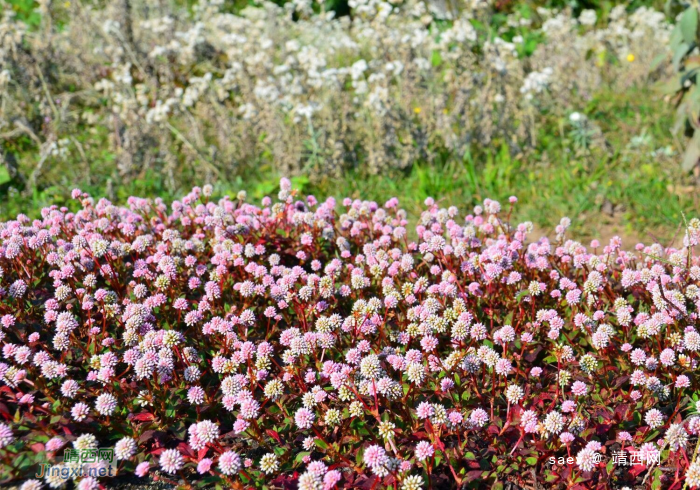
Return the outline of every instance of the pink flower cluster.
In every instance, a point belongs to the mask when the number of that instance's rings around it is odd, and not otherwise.
[[[700,339],[697,323],[700,304],[700,220],[690,220],[680,249],[640,245],[627,252],[618,239],[588,247],[566,237],[569,220],[562,220],[555,240],[528,238],[532,224],[509,225],[515,197],[506,210],[490,199],[465,216],[430,199],[413,229],[394,198],[381,205],[347,198],[340,203],[301,196],[283,178],[276,201],[266,196],[259,207],[246,201],[245,194],[213,202],[206,186],[171,204],[131,197],[123,208],[74,190],[80,211],[50,206],[34,221],[25,216],[0,224],[0,483],[21,482],[23,489],[64,486],[73,477],[80,488],[111,487],[109,478],[47,475],[41,482],[32,477],[41,462],[64,467],[63,449],[114,448],[120,475],[152,476],[183,485],[216,481],[224,487],[371,488],[485,487],[506,480],[522,487],[604,488],[608,485],[681,489],[700,485],[696,445],[700,424],[695,398]],[[614,457],[641,453],[640,464],[624,466]]]

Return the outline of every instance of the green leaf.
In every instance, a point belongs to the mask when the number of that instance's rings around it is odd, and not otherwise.
[[[216,483],[219,481],[219,477],[212,475],[208,476],[206,476],[201,478],[197,480],[196,485],[199,488],[204,488],[211,485]]]
[[[691,44],[696,40],[698,21],[698,12],[696,7],[689,7],[682,15],[679,24],[682,36],[685,43]]]
[[[303,175],[299,175],[301,176],[296,176],[291,178],[291,181],[293,188],[303,191],[304,188],[310,181],[308,177]]]
[[[531,466],[532,466],[536,465],[538,460],[537,459],[536,457],[530,457],[526,459],[527,464]]]
[[[690,110],[695,119],[698,119],[695,117],[700,111],[700,85],[695,85],[692,90],[689,91],[687,95],[688,97]],[[692,125],[696,128],[698,127],[697,123]],[[693,122],[691,120],[691,125]],[[695,72],[696,70],[692,70]]]
[[[654,58],[650,64],[649,69],[649,71],[653,71],[657,69],[667,56],[665,53],[661,53]]]
[[[696,130],[693,135],[687,146],[683,156],[682,169],[684,172],[688,172],[694,168],[700,158],[700,131]]]
[[[675,51],[678,46],[683,40],[683,36],[680,27],[680,25],[676,25],[671,34],[669,42],[669,46],[671,51]]]
[[[674,52],[672,62],[674,71],[679,71],[680,63],[690,48],[690,44],[684,42],[680,44]]]

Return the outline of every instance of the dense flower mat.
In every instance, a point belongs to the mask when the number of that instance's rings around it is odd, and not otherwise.
[[[695,462],[700,417],[696,416],[700,260],[693,250],[700,240],[700,220],[688,221],[680,249],[639,245],[627,252],[618,239],[588,247],[565,237],[568,221],[563,219],[553,240],[528,238],[532,224],[508,225],[515,197],[506,209],[489,199],[466,217],[429,199],[417,225],[411,227],[395,198],[383,204],[299,196],[283,178],[277,201],[265,197],[260,207],[247,202],[244,193],[212,203],[208,186],[169,205],[131,197],[126,208],[73,191],[83,208],[75,214],[57,206],[44,209],[36,221],[23,216],[0,225],[1,276],[0,453],[3,482],[23,483],[21,488],[60,487],[72,478],[79,489],[108,488],[127,475],[163,479],[180,485],[317,489],[352,488],[485,488],[510,482],[524,488],[683,487],[700,485],[700,463]],[[113,480],[67,469],[105,464],[64,461],[67,449],[113,448],[119,475]],[[43,462],[64,470],[31,479]]]

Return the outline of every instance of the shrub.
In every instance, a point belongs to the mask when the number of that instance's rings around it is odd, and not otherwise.
[[[414,232],[395,198],[381,206],[373,202],[302,197],[283,178],[277,201],[265,197],[260,207],[247,202],[245,193],[212,203],[206,186],[171,204],[131,197],[126,208],[73,191],[83,208],[74,213],[55,207],[45,208],[37,221],[24,216],[0,225],[2,281],[0,308],[1,339],[0,442],[4,483],[30,478],[39,463],[61,464],[63,448],[115,447],[121,474],[156,474],[165,481],[231,487],[366,488],[475,487],[506,481],[529,486],[588,488],[642,484],[680,489],[686,470],[690,487],[700,483],[694,449],[700,422],[694,403],[700,334],[696,328],[700,291],[700,260],[695,251],[700,239],[700,220],[690,220],[681,248],[639,245],[627,252],[616,237],[606,246],[593,241],[589,248],[565,236],[569,221],[563,218],[554,238],[528,242],[531,224],[509,225],[515,197],[506,210],[490,199],[462,219],[456,207],[443,208],[430,198]],[[635,466],[623,466],[614,457],[639,457]],[[96,488],[98,481],[85,477],[79,488]],[[49,487],[64,485],[62,478],[49,478]],[[22,488],[37,488],[35,479]]]
[[[546,115],[561,117],[581,108],[601,86],[623,91],[633,84],[645,85],[652,59],[669,57],[670,27],[663,14],[644,7],[628,14],[623,6],[615,7],[605,19],[588,10],[576,19],[569,10],[527,9],[507,15],[496,14],[490,2],[467,2],[458,12],[430,11],[423,2],[413,0],[390,2],[352,1],[352,16],[337,18],[326,12],[314,12],[310,0],[287,3],[283,8],[266,1],[235,14],[226,11],[228,2],[202,0],[189,9],[167,1],[132,0],[91,4],[80,2],[42,3],[40,24],[29,28],[8,10],[0,22],[0,135],[11,184],[28,192],[51,185],[80,183],[105,188],[108,182],[137,182],[154,172],[170,193],[195,183],[231,179],[264,165],[284,175],[303,174],[315,179],[339,177],[348,168],[371,174],[404,170],[417,163],[441,162],[448,154],[461,159],[466,152],[502,146],[514,156],[534,147]]]
[[[673,129],[677,136],[689,136],[689,140],[685,141],[685,151],[683,156],[682,169],[688,171],[694,169],[700,160],[700,132],[696,131],[700,122],[697,115],[700,108],[700,102],[698,95],[697,72],[700,67],[697,49],[699,35],[698,30],[698,6],[690,3],[678,16],[678,21],[672,32],[670,40],[670,48],[673,53],[673,76],[664,84],[663,88],[669,99],[673,101],[676,109],[676,119]],[[678,7],[679,2],[669,2],[670,6]]]

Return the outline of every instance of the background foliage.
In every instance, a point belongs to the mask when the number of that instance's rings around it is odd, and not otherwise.
[[[182,161],[174,174],[178,179],[167,179],[161,166],[139,168],[127,175],[117,170],[125,155],[115,144],[111,125],[65,124],[61,130],[72,136],[72,149],[65,158],[48,157],[39,172],[34,173],[54,131],[56,141],[62,138],[56,126],[42,123],[45,112],[52,110],[34,66],[44,66],[44,80],[54,99],[66,94],[79,105],[73,112],[86,108],[80,96],[89,86],[65,69],[28,57],[18,69],[31,78],[23,122],[32,129],[40,144],[25,132],[16,132],[17,113],[0,112],[1,133],[15,133],[13,137],[0,140],[5,163],[0,169],[0,215],[7,217],[23,212],[33,217],[41,206],[56,202],[69,204],[67,193],[76,184],[96,195],[106,195],[120,203],[130,195],[174,197],[196,184],[212,183],[218,196],[245,188],[257,199],[269,194],[282,174],[294,176],[296,186],[323,197],[337,193],[372,199],[394,192],[412,213],[417,213],[425,197],[438,195],[469,206],[488,196],[504,199],[514,193],[520,197],[520,215],[547,229],[564,214],[573,217],[575,230],[586,235],[621,233],[635,239],[654,237],[671,240],[684,213],[697,208],[697,177],[692,173],[690,159],[681,165],[692,132],[680,131],[675,110],[678,98],[670,99],[658,84],[664,67],[685,71],[693,59],[686,45],[686,56],[673,67],[673,56],[654,61],[637,58],[632,63],[609,52],[603,59],[601,72],[614,71],[615,75],[597,82],[589,94],[565,92],[538,106],[529,144],[515,149],[501,138],[453,151],[428,140],[426,150],[416,151],[409,146],[405,156],[411,164],[372,170],[364,155],[340,172],[322,170],[329,153],[321,145],[329,139],[321,130],[294,129],[296,171],[281,165],[279,156],[264,149],[265,128],[258,131],[254,150],[222,176],[205,173],[196,153],[215,159],[226,153],[226,142],[204,135],[205,142],[194,151],[171,132],[150,148],[165,149]],[[500,37],[511,42],[516,34],[524,37],[522,77],[536,70],[544,38],[538,8],[563,9],[574,19],[587,9],[596,10],[598,28],[603,30],[615,5],[624,5],[629,14],[641,7],[663,10],[671,23],[687,4],[646,1],[626,2],[523,2],[501,1],[490,4],[487,18],[471,20],[480,35],[474,50],[482,49],[485,41]],[[41,56],[42,46],[33,45],[47,28],[57,38],[69,30],[77,7],[94,9],[101,15],[111,15],[121,2],[53,2],[48,5],[52,25],[46,26],[47,13],[42,17],[42,5],[30,0],[1,0],[28,29],[20,51]],[[430,128],[428,107],[420,114],[411,114],[415,102],[407,99],[398,113],[412,130]],[[193,19],[196,2],[164,2],[172,15]],[[358,20],[345,1],[312,6],[317,13],[326,8]],[[209,69],[203,60],[183,67],[182,77],[203,74]],[[575,111],[585,115],[591,126],[579,133],[568,118]],[[251,2],[224,2],[219,10],[238,14]],[[655,76],[637,75],[618,87],[619,73],[626,74],[630,69],[643,73],[657,72]],[[450,27],[451,20],[433,19],[427,28],[435,33]],[[172,125],[192,143],[187,121],[173,118]],[[508,26],[510,18],[533,18],[532,24],[514,30]],[[442,78],[447,64],[437,55],[431,60]],[[522,108],[513,109],[521,132]],[[68,57],[60,43],[51,48]],[[141,149],[125,150],[134,159]],[[601,53],[583,53],[590,60]],[[97,59],[92,69],[104,62]],[[134,11],[135,21],[142,11]]]

